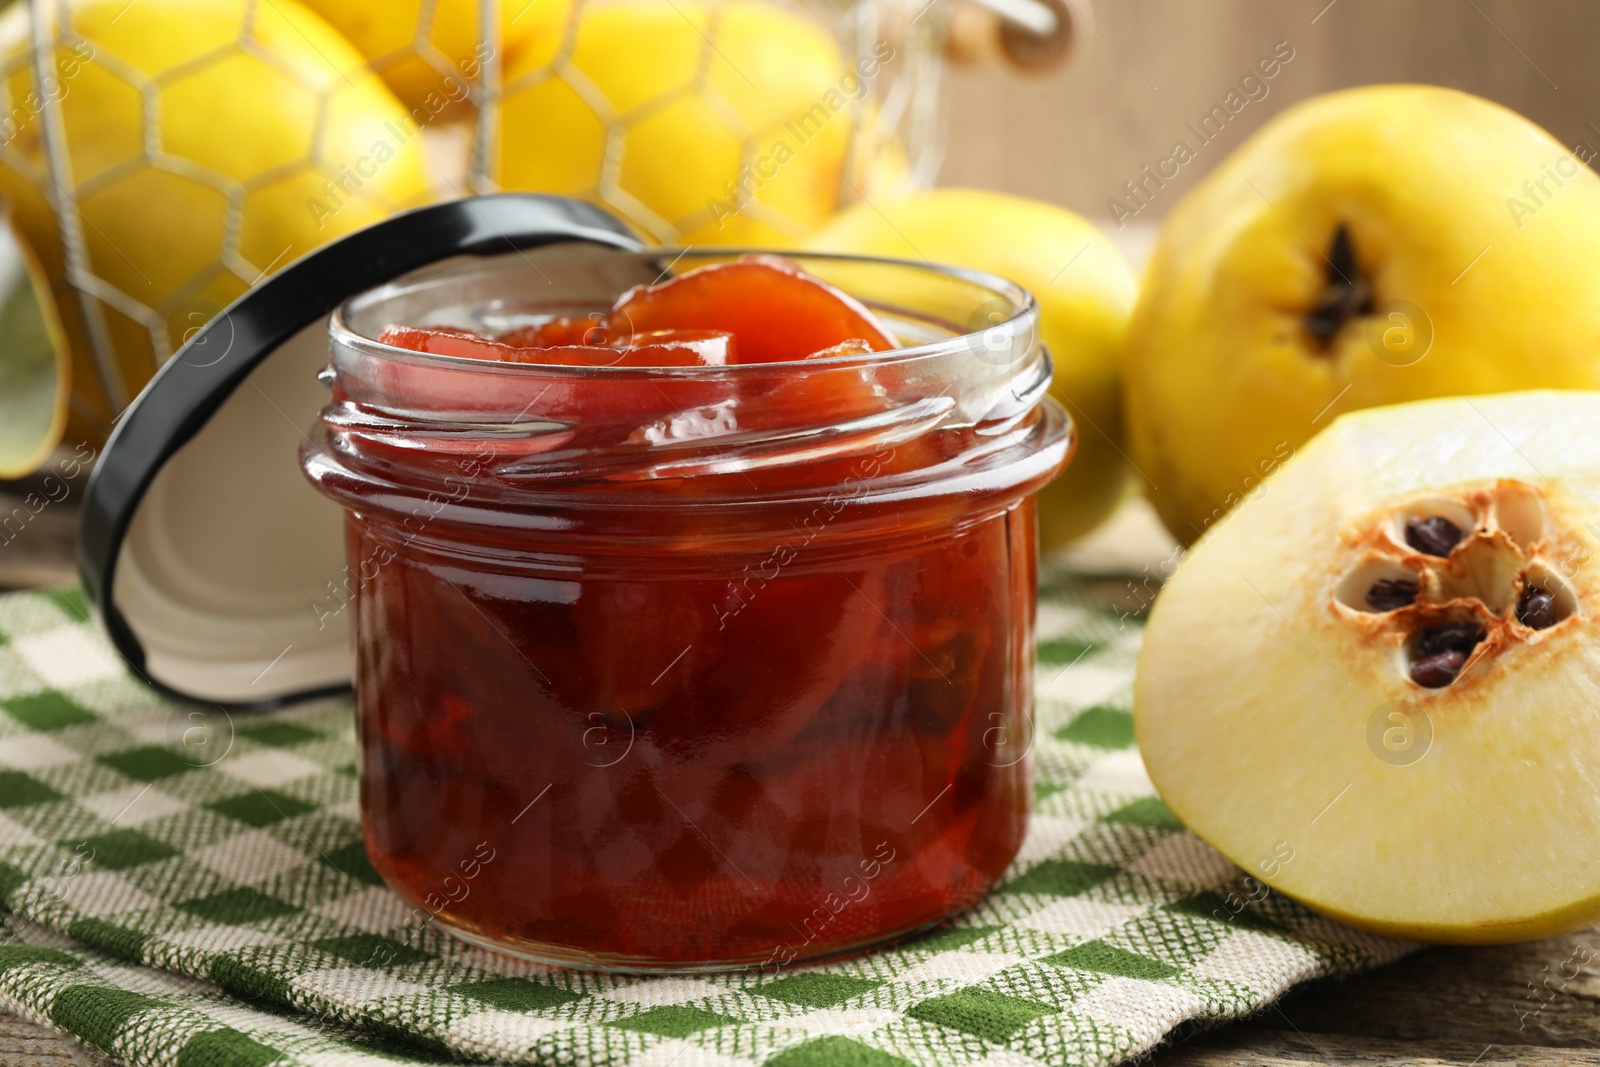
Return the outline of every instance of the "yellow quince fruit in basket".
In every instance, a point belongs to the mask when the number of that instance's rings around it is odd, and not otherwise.
[[[355,49],[319,17],[294,0],[253,5],[241,0],[82,0],[68,8],[41,85],[35,80],[29,7],[19,3],[0,17],[0,61],[8,120],[0,150],[0,190],[12,203],[14,223],[49,277],[73,355],[73,434],[89,440],[104,434],[119,400],[129,399],[186,336],[256,281],[314,247],[428,197],[416,125]],[[82,253],[70,276],[57,203],[75,207],[68,221],[81,233]],[[43,135],[44,115],[51,110],[60,118],[59,169],[51,178]],[[97,370],[91,337],[103,339],[105,364]],[[110,395],[100,387],[100,371],[113,380]]]
[[[688,243],[790,245],[826,220],[838,207],[852,180],[883,184],[898,166],[891,151],[871,163],[872,178],[853,179],[847,171],[854,132],[872,118],[869,87],[896,58],[889,43],[856,63],[847,62],[827,28],[808,16],[765,0],[603,0],[577,8],[575,27],[565,36],[546,35],[507,61],[498,153],[501,186],[585,197],[612,209],[656,241]]]
[[[494,56],[501,67],[517,62],[524,50],[541,41],[559,40],[564,31],[573,0],[500,0],[498,39],[486,41],[480,29],[480,0],[318,0],[305,0],[306,5],[323,17],[367,58],[376,72],[419,121],[460,118],[469,113],[465,103],[470,85],[478,79],[485,59]]]

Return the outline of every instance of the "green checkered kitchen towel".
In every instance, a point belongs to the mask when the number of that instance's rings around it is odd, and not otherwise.
[[[1151,1047],[1180,1022],[1217,1023],[1261,1008],[1299,981],[1390,961],[1412,946],[1368,936],[1315,916],[1253,881],[1181,827],[1154,794],[1133,744],[1129,703],[1138,621],[1091,608],[1077,578],[1054,575],[1040,599],[1036,805],[1023,850],[1000,886],[980,906],[926,937],[847,962],[764,975],[630,977],[561,971],[492,955],[417,924],[371,870],[360,843],[351,705],[343,698],[229,720],[159,696],[130,675],[88,620],[77,593],[0,596],[0,900],[10,912],[0,943],[0,1006],[55,1026],[128,1065],[316,1065],[473,1060],[639,1067],[846,1067],[1117,1064]],[[204,767],[185,755],[198,737],[228,751]]]

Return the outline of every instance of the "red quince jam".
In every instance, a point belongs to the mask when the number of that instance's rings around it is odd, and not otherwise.
[[[604,966],[781,966],[795,959],[843,953],[929,925],[976,901],[1008,864],[1021,840],[1030,786],[1024,745],[1031,693],[1034,542],[1031,490],[906,493],[900,502],[869,501],[865,486],[916,480],[983,445],[970,432],[882,434],[887,374],[847,359],[896,347],[891,331],[861,304],[784,262],[765,258],[715,265],[626,293],[607,313],[546,319],[490,338],[459,330],[390,326],[380,340],[420,352],[498,363],[596,368],[544,382],[395,360],[382,389],[430,412],[460,412],[485,403],[567,427],[528,446],[510,437],[432,443],[423,435],[362,438],[363,462],[389,479],[384,490],[312,472],[321,487],[349,507],[348,548],[357,588],[357,699],[364,821],[369,855],[384,879],[416,907],[416,928],[438,921],[473,941],[551,961]],[[390,502],[413,474],[450,472],[461,488],[420,519],[403,519]],[[760,363],[773,369],[714,380],[688,373],[613,377],[609,368],[732,368]],[[454,516],[469,504],[483,506],[471,523]]]
[[[627,344],[586,343],[581,337],[597,334],[592,326],[579,335],[569,319],[518,329],[494,340],[468,331],[444,328],[424,329],[400,326],[387,327],[380,336],[381,342],[426,353],[517,363],[534,363],[562,366],[592,366],[675,367],[723,366],[733,361],[734,337],[727,332],[704,330],[656,330],[631,336]]]

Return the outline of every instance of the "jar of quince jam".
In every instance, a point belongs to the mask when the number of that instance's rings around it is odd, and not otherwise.
[[[300,458],[309,479],[346,510],[346,552],[352,575],[361,808],[368,853],[379,874],[410,904],[468,942],[549,963],[616,970],[766,968],[853,952],[927,927],[976,902],[1014,857],[1029,803],[1036,548],[1032,496],[1067,459],[1070,424],[1046,393],[1051,373],[1029,294],[997,277],[949,267],[843,257],[750,258],[696,251],[578,251],[567,257],[492,256],[350,298],[331,318],[330,400]]]

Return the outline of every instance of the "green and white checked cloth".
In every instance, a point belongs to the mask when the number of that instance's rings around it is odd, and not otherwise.
[[[498,957],[416,924],[369,867],[359,837],[352,715],[346,698],[229,720],[159,696],[130,675],[89,622],[77,593],[0,596],[0,900],[10,912],[0,945],[0,1006],[67,1031],[115,1059],[137,1067],[251,1067],[472,1060],[627,1067],[893,1067],[1111,1065],[1140,1054],[1181,1023],[1211,1024],[1258,1010],[1299,981],[1388,962],[1413,946],[1366,935],[1317,917],[1255,883],[1184,829],[1154,794],[1133,744],[1129,690],[1140,633],[1136,621],[1091,608],[1077,578],[1055,575],[1040,598],[1036,807],[1023,850],[1002,884],[980,906],[927,937],[851,961],[779,974],[637,978],[561,971]],[[228,754],[201,767],[184,741],[203,740]]]

